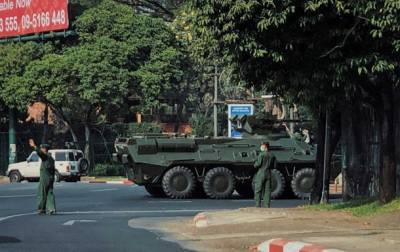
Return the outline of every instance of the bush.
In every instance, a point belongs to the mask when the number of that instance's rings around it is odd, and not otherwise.
[[[113,127],[119,136],[126,137],[130,137],[137,134],[161,133],[162,133],[162,129],[161,128],[158,124],[152,123],[139,123],[141,124],[135,123],[124,124],[118,123],[120,124],[114,124]]]
[[[190,119],[190,123],[193,129],[193,130],[192,134],[199,137],[209,136],[213,136],[213,123],[212,118],[205,116],[201,114],[196,114]]]
[[[94,171],[92,171],[90,175],[93,176],[125,176],[125,169],[123,165],[115,164],[97,164],[95,167]]]

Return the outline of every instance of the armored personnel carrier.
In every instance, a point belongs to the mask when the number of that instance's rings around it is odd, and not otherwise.
[[[272,191],[272,198],[278,198],[290,192],[300,198],[306,197],[310,194],[315,178],[315,172],[316,148],[304,142],[296,140],[288,134],[282,124],[269,121],[260,121],[247,116],[240,118],[233,118],[232,122],[236,130],[243,133],[243,139],[225,138],[204,138],[174,137],[162,135],[138,135],[134,137],[117,139],[115,145],[116,152],[113,157],[115,161],[121,162],[126,165],[128,179],[141,186],[145,187],[148,193],[156,197],[166,197],[181,199],[202,195],[215,199],[223,199],[231,197],[235,190],[243,197],[253,197],[252,179],[257,170],[252,167],[259,153],[260,144],[266,141],[270,142],[270,150],[276,156],[278,163],[277,169],[273,170]]]

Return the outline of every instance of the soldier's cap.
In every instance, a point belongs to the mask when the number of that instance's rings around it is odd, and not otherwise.
[[[50,147],[50,145],[48,144],[42,144],[41,143],[40,148],[49,149]]]

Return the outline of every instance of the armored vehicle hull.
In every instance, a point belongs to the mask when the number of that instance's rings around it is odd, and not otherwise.
[[[202,195],[215,199],[222,199],[229,198],[235,190],[243,197],[253,197],[252,180],[256,170],[252,167],[259,153],[260,143],[267,141],[271,144],[270,151],[276,156],[278,163],[277,169],[273,170],[272,197],[277,198],[290,194],[303,198],[308,196],[314,183],[315,169],[316,149],[312,146],[296,140],[285,134],[279,134],[242,139],[222,138],[213,139],[201,138],[173,138],[158,136],[139,136],[131,138],[118,138],[115,144],[116,152],[113,160],[125,163],[128,179],[139,185],[144,186],[149,193],[156,197],[167,197],[179,199],[195,197]]]

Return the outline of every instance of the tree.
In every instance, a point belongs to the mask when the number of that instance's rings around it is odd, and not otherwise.
[[[126,4],[131,6],[136,10],[138,10],[142,12],[150,14],[156,17],[161,17],[168,21],[172,21],[175,15],[175,13],[179,8],[179,7],[185,3],[185,1],[183,0],[115,0],[118,2]]]
[[[397,58],[396,45],[393,41],[395,28],[390,31],[390,27],[397,23],[393,20],[399,6],[391,1],[362,1],[352,2],[330,1],[193,1],[196,17],[195,21],[197,34],[206,41],[213,39],[217,41],[217,51],[224,56],[228,55],[238,66],[238,70],[247,82],[259,87],[263,86],[297,103],[306,105],[313,109],[314,114],[319,122],[319,146],[317,168],[317,181],[313,195],[314,201],[318,201],[321,190],[322,148],[324,144],[324,123],[325,111],[329,111],[333,119],[335,139],[340,139],[340,116],[332,116],[342,112],[344,107],[350,107],[353,103],[359,108],[369,99],[360,96],[360,91],[365,94],[365,89],[378,90],[378,96],[385,94],[386,98],[376,100],[377,111],[385,111],[379,120],[387,129],[380,132],[383,151],[381,155],[385,161],[379,166],[389,174],[379,176],[381,185],[387,185],[391,189],[379,188],[380,200],[384,203],[393,198],[393,150],[394,146],[389,143],[393,132],[392,121],[389,115],[394,107],[390,105],[393,98],[387,96],[395,86],[393,81],[397,78],[394,70],[398,64],[392,59]],[[385,33],[376,32],[379,23],[388,25]],[[369,85],[372,77],[376,80],[371,89]],[[216,49],[212,48],[209,54],[215,53]],[[334,140],[330,149],[334,150],[335,142]],[[384,34],[381,38],[375,34]],[[387,89],[383,86],[393,87]]]

